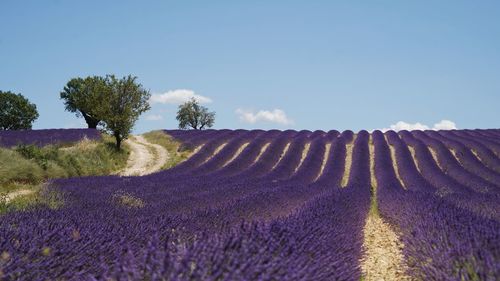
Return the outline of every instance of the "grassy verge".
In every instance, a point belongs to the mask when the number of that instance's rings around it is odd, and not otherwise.
[[[38,205],[39,206],[44,206],[52,209],[56,209],[60,207],[64,204],[61,194],[53,190],[49,190],[46,184],[41,184],[37,185],[32,185],[28,187],[33,192],[28,194],[21,196],[16,197],[7,203],[6,197],[5,193],[0,196],[0,214],[7,212],[14,211],[19,211],[26,210],[31,207]]]
[[[115,150],[113,139],[107,135],[103,135],[103,139],[99,141],[83,140],[71,146],[64,145],[51,145],[40,148],[32,145],[24,146],[19,146],[12,149],[0,148],[0,194],[6,194],[18,190],[33,190],[34,192],[29,195],[17,197],[8,203],[0,198],[0,212],[10,209],[23,208],[27,206],[29,202],[39,203],[41,186],[49,179],[97,175],[107,175],[112,174],[126,166],[129,152],[126,146],[120,151]]]
[[[180,151],[180,147],[181,143],[174,140],[172,137],[161,131],[152,131],[142,135],[149,141],[149,142],[163,146],[167,150],[169,154],[169,158],[165,165],[161,169],[168,169],[173,167],[179,163],[187,159],[191,155],[192,151],[188,150]]]

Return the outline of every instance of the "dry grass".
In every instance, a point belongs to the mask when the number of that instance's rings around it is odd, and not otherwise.
[[[6,194],[5,203],[8,203],[16,198],[16,197],[28,195],[35,192],[34,191],[33,189],[20,189]]]
[[[162,131],[152,131],[142,135],[147,141],[153,144],[159,145],[166,149],[169,156],[167,161],[162,167],[162,169],[168,169],[173,167],[181,163],[187,159],[201,148],[201,146],[195,149],[194,152],[191,150],[180,150],[181,143],[175,140],[174,138]]]
[[[95,140],[89,140],[88,138],[84,137],[82,140],[71,146],[65,147],[61,147],[60,150],[63,151],[75,151],[73,150],[82,151],[89,151],[95,149],[99,144],[99,142]]]
[[[102,175],[108,175],[125,166],[128,156],[127,147],[120,151],[116,151],[112,140],[108,135],[103,135],[103,139],[99,141],[85,139],[70,146],[49,145],[41,148],[36,146],[20,146],[14,149],[0,148],[0,194],[4,195],[2,200],[4,209],[22,209],[35,204],[46,203],[45,198],[39,198],[41,188],[47,180],[55,178],[62,178],[79,176]]]
[[[49,188],[49,183],[45,183],[37,185],[31,185],[25,188],[26,189],[19,190],[9,193],[0,194],[0,214],[5,212],[26,210],[34,206],[41,205],[45,206],[51,209],[57,209],[61,207],[64,203],[63,198],[59,192],[53,189]]]
[[[145,204],[143,200],[129,193],[121,191],[119,191],[114,194],[113,195],[113,200],[117,203],[126,207],[133,208],[142,208],[146,205]]]

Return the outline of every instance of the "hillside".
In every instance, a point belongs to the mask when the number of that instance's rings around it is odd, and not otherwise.
[[[116,151],[109,137],[94,129],[50,129],[46,130],[0,131],[0,213],[11,209],[15,210],[24,208],[39,200],[37,193],[46,187],[49,180],[57,178],[76,177],[95,175],[107,175],[115,173],[125,167],[128,157],[128,149]]]
[[[500,257],[500,130],[479,130],[375,132],[302,131],[222,130],[190,131],[171,130],[165,132],[181,143],[180,151],[190,149],[196,151],[189,159],[168,170],[141,177],[104,176],[53,180],[48,189],[61,204],[54,208],[41,206],[27,211],[3,214],[0,221],[0,246],[3,251],[0,272],[8,280],[35,280],[41,278],[64,280],[84,279],[145,280],[336,280],[375,280],[382,278],[389,280],[421,279],[432,280],[494,280],[499,274],[497,262]]]

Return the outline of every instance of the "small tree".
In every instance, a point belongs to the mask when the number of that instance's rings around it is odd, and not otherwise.
[[[96,109],[97,116],[102,118],[104,129],[115,137],[116,141],[116,148],[120,150],[122,141],[128,137],[132,129],[140,114],[150,109],[149,100],[151,95],[148,90],[145,90],[142,85],[136,82],[137,77],[129,76],[118,79],[113,75],[108,75],[105,79],[106,86],[104,92],[103,99],[100,104]]]
[[[5,92],[0,91],[0,130],[15,130],[30,129],[32,128],[32,124],[39,116],[37,109],[35,104],[28,102],[30,101],[20,94],[15,94],[9,91]]]
[[[106,83],[105,78],[97,76],[84,78],[73,78],[68,82],[60,94],[60,98],[64,100],[65,107],[67,111],[75,113],[79,117],[83,117],[85,120],[89,128],[96,128],[99,123],[100,123],[101,119],[97,114],[97,107],[100,106],[103,100],[103,96],[106,90]]]
[[[215,121],[215,112],[209,112],[207,108],[200,105],[196,99],[192,98],[192,99],[179,106],[176,118],[179,122],[179,129],[188,129],[189,127],[196,130],[203,130],[201,129],[212,127]]]

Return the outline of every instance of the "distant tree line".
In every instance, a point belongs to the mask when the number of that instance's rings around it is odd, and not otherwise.
[[[150,109],[149,101],[151,94],[137,81],[137,77],[129,75],[119,78],[112,75],[104,76],[89,76],[85,78],[77,77],[68,81],[60,93],[60,97],[63,101],[67,111],[74,113],[78,117],[83,117],[89,128],[99,128],[115,137],[117,150],[121,148],[122,141],[129,136],[135,123],[141,114]],[[28,101],[24,96],[10,92],[0,92],[0,130],[14,130],[31,129],[33,123],[39,116],[36,105]],[[179,106],[176,118],[178,120],[180,129],[191,129],[202,130],[213,126],[215,121],[215,112],[209,112],[207,108],[200,105],[196,99],[192,99]]]

